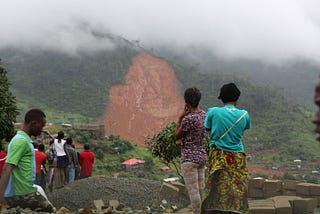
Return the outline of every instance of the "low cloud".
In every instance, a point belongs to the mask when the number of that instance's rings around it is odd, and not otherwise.
[[[230,0],[204,0],[200,1],[192,0],[164,0],[160,1],[138,0],[77,1],[73,0],[65,1],[60,0],[52,1],[31,0],[27,1],[10,0],[1,3],[2,11],[0,15],[0,48],[11,46],[25,48],[31,47],[40,48],[47,48],[67,52],[72,54],[81,51],[92,51],[113,48],[112,43],[106,38],[101,38],[94,36],[94,32],[115,34],[130,40],[139,40],[140,44],[146,47],[154,47],[160,45],[168,45],[183,48],[194,46],[207,48],[220,57],[229,58],[237,58],[256,59],[271,62],[280,62],[296,58],[314,61],[320,64],[320,2],[316,0],[263,0],[259,1],[253,0],[234,1]]]

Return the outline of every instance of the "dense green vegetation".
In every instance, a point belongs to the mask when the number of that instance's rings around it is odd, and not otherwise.
[[[318,160],[320,156],[319,152],[320,146],[314,139],[312,132],[313,128],[311,121],[311,114],[298,104],[285,98],[283,94],[269,87],[256,85],[251,82],[250,79],[233,74],[228,74],[205,72],[198,71],[197,67],[184,65],[172,62],[178,78],[183,85],[183,89],[193,86],[199,87],[203,94],[203,97],[200,106],[205,110],[210,107],[215,106],[221,106],[221,102],[217,99],[220,88],[223,84],[230,82],[235,82],[241,90],[241,96],[238,103],[239,107],[248,110],[252,120],[253,128],[246,133],[244,141],[247,152],[252,153],[257,157],[254,161],[261,162],[279,162],[284,163],[293,159],[310,160]],[[262,150],[276,148],[276,153],[272,154],[271,158],[259,154]]]
[[[36,51],[26,53],[15,50],[6,50],[2,52],[0,56],[5,59],[5,65],[11,70],[10,77],[14,80],[13,87],[16,91],[28,97],[35,98],[39,102],[44,103],[49,107],[57,111],[72,114],[78,114],[92,118],[97,118],[103,114],[107,104],[108,92],[111,86],[115,84],[122,84],[124,81],[124,77],[131,63],[131,59],[137,52],[135,49],[124,46],[118,46],[114,50],[95,53],[85,54],[85,53],[74,56],[64,54],[50,51]]]
[[[0,142],[1,144],[3,139],[4,139],[8,141],[12,138],[15,132],[14,125],[15,120],[16,122],[16,117],[18,113],[17,109],[16,100],[16,99],[8,87],[12,84],[11,83],[7,77],[7,70],[3,67],[1,63],[1,58],[0,60]]]
[[[161,130],[151,138],[147,139],[146,143],[148,146],[151,152],[152,156],[160,159],[165,165],[169,166],[173,165],[178,173],[178,168],[180,153],[181,153],[180,148],[180,146],[176,144],[175,132],[176,126],[176,122],[171,122],[173,123],[168,124],[165,128]]]
[[[108,139],[104,140],[94,140],[89,132],[84,131],[80,131],[70,128],[68,128],[63,130],[68,136],[73,138],[77,142],[82,145],[87,142],[90,146],[90,150],[94,152],[95,156],[95,160],[93,174],[97,176],[98,175],[104,175],[111,176],[114,174],[118,174],[119,177],[138,177],[151,179],[156,180],[160,180],[167,177],[172,176],[177,176],[177,171],[174,169],[168,172],[163,172],[159,169],[167,165],[163,161],[156,157],[153,157],[151,153],[148,148],[142,147],[137,146],[130,143],[129,141],[121,139],[119,136],[110,135]],[[129,173],[125,171],[124,167],[121,163],[132,158],[136,158],[145,161],[145,166],[143,171],[138,171],[134,173]],[[55,133],[61,131],[50,128],[50,133]]]
[[[0,55],[3,59],[6,67],[10,70],[9,74],[13,82],[12,88],[18,99],[18,106],[21,112],[33,106],[43,107],[51,122],[60,124],[64,122],[73,124],[88,123],[96,120],[102,116],[108,103],[108,91],[112,85],[123,83],[125,75],[131,63],[132,57],[141,51],[129,43],[123,43],[112,50],[87,54],[81,53],[75,56],[49,51],[41,51],[25,52],[9,49],[0,51]],[[191,66],[176,57],[168,55],[161,55],[167,58],[174,69],[177,77],[182,84],[181,93],[187,88],[193,86],[199,87],[203,94],[201,106],[204,110],[212,106],[220,106],[221,102],[217,98],[220,87],[226,82],[235,82],[240,88],[242,93],[239,103],[239,107],[248,110],[251,116],[253,128],[245,134],[245,147],[248,153],[252,153],[255,162],[284,163],[297,159],[310,161],[320,159],[319,144],[315,142],[312,132],[313,127],[310,121],[311,114],[295,101],[287,98],[281,90],[274,89],[270,86],[258,85],[243,74],[239,75],[229,71],[222,71],[221,67],[214,67],[214,62],[211,70],[203,70],[199,65]],[[261,153],[267,149],[275,149],[273,153],[266,156]]]
[[[172,123],[155,135],[153,139],[150,139],[150,148],[141,147],[134,145],[127,141],[122,139],[118,136],[111,135],[108,140],[93,140],[88,132],[82,131],[77,131],[73,129],[66,129],[65,132],[80,144],[89,143],[91,149],[95,154],[96,156],[93,173],[95,176],[104,175],[111,176],[116,174],[120,177],[138,177],[159,180],[170,177],[176,177],[181,176],[180,171],[180,162],[175,162],[176,166],[172,165],[172,161],[177,161],[178,153],[176,152],[179,147],[175,145],[175,141],[172,137],[174,125],[176,124]],[[314,183],[319,183],[320,179],[319,175],[311,173],[311,170],[318,170],[310,166],[303,166],[303,169],[297,170],[295,165],[293,165],[281,176],[276,175],[271,178],[282,180],[286,179],[293,180],[297,180]],[[144,170],[131,173],[126,172],[124,166],[120,163],[132,158],[136,158],[145,161],[145,165]],[[261,177],[268,178],[270,175],[259,173],[251,173],[249,177]],[[161,171],[160,169],[168,164],[168,159],[169,161],[170,171]],[[52,134],[60,130],[49,129]],[[155,138],[161,138],[158,142],[154,142]],[[153,151],[153,149],[161,149],[158,151]],[[263,164],[268,168],[268,163]],[[165,142],[166,138],[169,142]],[[161,141],[164,145],[160,145]],[[166,154],[167,150],[170,154]],[[175,151],[170,151],[172,149]]]
[[[312,101],[313,96],[312,92],[317,79],[319,76],[319,64],[310,61],[306,61],[301,58],[299,59],[283,62],[274,63],[274,64],[261,61],[242,58],[219,58],[212,50],[202,46],[192,47],[182,49],[163,46],[156,51],[159,55],[163,55],[170,59],[179,60],[180,63],[192,65],[198,70],[208,71],[214,75],[215,73],[234,74],[237,76],[247,76],[256,84],[271,87],[285,96],[287,100],[294,101],[307,108],[309,111],[314,109],[314,105]]]

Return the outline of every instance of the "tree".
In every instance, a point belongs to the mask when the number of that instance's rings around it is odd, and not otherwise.
[[[3,67],[1,63],[1,58],[0,60],[0,128],[1,126],[0,133],[0,143],[4,138],[7,142],[8,141],[12,138],[15,133],[14,124],[15,121],[16,123],[16,116],[18,115],[18,111],[16,103],[16,99],[9,89],[9,87],[11,84],[10,80],[7,78],[6,73],[7,75],[7,70]]]

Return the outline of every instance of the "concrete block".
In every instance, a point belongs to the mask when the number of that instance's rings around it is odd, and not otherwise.
[[[292,208],[288,200],[283,199],[285,198],[281,198],[277,200],[276,198],[274,201],[274,205],[276,210],[276,214],[292,214]]]
[[[248,190],[248,196],[249,198],[253,198],[257,199],[260,198],[260,199],[264,198],[263,190],[259,188],[255,188],[249,187]]]
[[[300,199],[297,199],[293,201],[293,212],[296,213],[312,213],[313,211],[317,206],[317,200],[314,198],[304,198]]]
[[[312,196],[313,199],[314,197],[317,201],[317,204],[319,208],[320,206],[320,196]]]
[[[259,200],[250,200],[248,201],[249,205],[249,207],[274,207],[274,201],[271,199],[263,199]]]
[[[310,196],[310,186],[313,184],[307,183],[300,183],[296,185],[296,192],[297,196]]]
[[[291,206],[287,207],[289,206],[280,206],[275,208],[275,213],[278,214],[292,214],[292,208]]]
[[[115,210],[119,207],[120,203],[118,200],[109,200],[109,207],[110,207],[114,208],[112,209]]]
[[[249,207],[249,213],[252,214],[276,214],[275,208],[273,207]]]
[[[281,196],[282,194],[282,190],[276,189],[274,190],[264,190],[263,193],[264,198],[268,198],[276,196]]]
[[[276,196],[269,199],[272,199],[270,200],[276,201],[278,201],[274,203],[278,203],[287,202],[285,201],[289,202],[290,206],[293,207],[293,204],[294,200],[298,200],[303,198],[296,196]]]
[[[320,196],[320,184],[314,184],[310,185],[309,189],[310,191],[310,195],[313,196]]]
[[[251,178],[253,179],[248,179],[248,187],[251,188],[258,188],[262,189],[263,187],[263,183],[264,185],[265,179],[263,178]]]
[[[283,189],[282,195],[287,196],[296,196],[296,191],[295,190],[291,190]]]
[[[264,198],[267,198],[275,196],[282,195],[282,181],[278,180],[267,180],[264,182],[263,189]]]
[[[161,187],[160,192],[162,195],[174,197],[178,197],[179,193],[179,188],[174,186],[174,185],[167,183],[163,183]]]
[[[300,183],[301,183],[301,182],[294,180],[284,180],[283,183],[283,189],[286,190],[294,190],[295,192],[296,188],[296,185]]]
[[[179,188],[179,192],[181,193],[188,194],[187,190],[185,186],[185,185],[180,182],[176,181],[172,181],[171,183],[170,181],[170,184],[178,188]]]
[[[302,198],[310,198],[311,196],[310,195],[298,194],[296,195]]]
[[[105,206],[103,201],[101,199],[99,200],[93,200],[93,202],[94,208],[98,210],[99,211],[100,211],[103,209],[101,208]]]
[[[282,181],[278,180],[265,180],[264,184],[263,185],[263,189],[265,190],[269,190],[278,189],[282,190]]]

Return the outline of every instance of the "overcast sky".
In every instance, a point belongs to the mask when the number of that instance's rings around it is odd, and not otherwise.
[[[150,47],[159,44],[178,45],[181,49],[190,45],[209,48],[217,55],[223,57],[236,57],[252,59],[260,59],[277,62],[289,60],[298,57],[312,60],[320,63],[320,0],[225,0],[106,0],[102,1],[58,0],[29,0],[25,1],[17,0],[0,0],[1,11],[0,16],[0,47],[12,46],[61,49],[70,53],[75,53],[79,50],[95,50],[107,48],[112,48],[112,44],[106,40],[94,38],[89,32],[93,29],[102,32],[110,32],[131,40],[139,40],[141,45]],[[85,24],[91,27],[84,29],[79,27]]]

